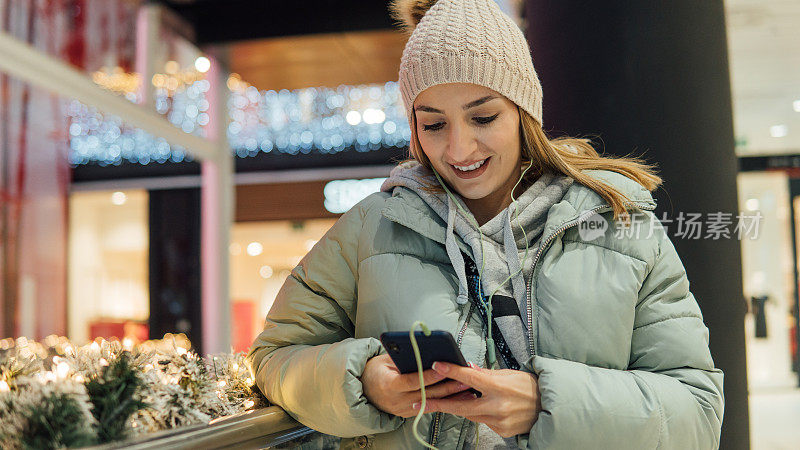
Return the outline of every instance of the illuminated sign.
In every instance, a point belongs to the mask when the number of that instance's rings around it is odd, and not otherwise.
[[[326,184],[324,188],[324,205],[327,211],[334,213],[343,213],[347,211],[356,204],[371,194],[380,191],[380,187],[387,178],[375,178],[371,179],[359,179],[337,180],[332,181]]]

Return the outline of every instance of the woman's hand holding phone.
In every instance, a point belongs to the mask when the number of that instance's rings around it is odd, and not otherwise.
[[[417,414],[419,408],[415,409],[411,405],[421,402],[421,394],[418,373],[401,374],[388,354],[381,354],[368,360],[361,378],[364,394],[369,402],[374,406],[387,413],[406,418],[413,417]],[[458,381],[448,380],[443,382],[447,377],[431,369],[423,371],[427,399],[439,399],[468,390],[470,387]],[[473,399],[472,394],[468,396]]]
[[[539,413],[542,409],[538,381],[534,375],[526,372],[508,369],[500,370],[491,370],[480,368],[472,364],[468,367],[462,367],[454,364],[435,362],[433,370],[441,376],[456,380],[483,393],[480,398],[472,398],[462,395],[446,398],[427,400],[426,412],[436,411],[458,415],[471,421],[483,423],[504,438],[529,432],[538,418]],[[415,403],[413,411],[419,411],[419,403]]]

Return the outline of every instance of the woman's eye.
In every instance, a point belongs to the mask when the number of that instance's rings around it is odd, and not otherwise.
[[[499,113],[496,114],[492,116],[482,117],[477,117],[476,116],[475,121],[481,124],[487,124],[493,121],[498,117]]]
[[[423,130],[426,131],[436,131],[442,128],[444,124],[440,122],[430,125],[423,125]]]
[[[495,120],[499,115],[498,113],[492,116],[478,117],[472,118],[479,124],[484,125],[489,123]],[[445,124],[441,122],[429,125],[423,125],[423,131],[437,131],[441,129]]]

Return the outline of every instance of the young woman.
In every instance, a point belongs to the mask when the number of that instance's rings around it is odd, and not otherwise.
[[[416,320],[424,320],[430,329],[450,330],[471,366],[467,368],[440,363],[423,373],[427,405],[419,427],[428,444],[441,448],[632,448],[692,449],[718,447],[723,407],[721,371],[715,368],[708,347],[708,334],[678,255],[652,211],[656,206],[650,193],[662,182],[638,159],[600,157],[585,139],[548,139],[542,129],[542,95],[526,41],[518,27],[490,0],[403,0],[391,5],[411,33],[401,61],[400,85],[412,132],[411,159],[395,168],[380,193],[373,194],[344,214],[287,278],[248,357],[256,382],[268,399],[311,428],[345,438],[342,444],[381,448],[419,448],[410,418],[418,414],[422,398],[418,374],[400,374],[376,338],[385,331],[408,331]],[[466,391],[472,387],[483,394],[478,398]]]

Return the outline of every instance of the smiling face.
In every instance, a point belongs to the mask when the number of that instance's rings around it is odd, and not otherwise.
[[[521,161],[520,118],[517,106],[505,97],[493,90],[479,85],[463,83],[447,83],[433,86],[421,92],[414,101],[414,112],[416,116],[416,133],[423,151],[433,167],[449,185],[464,198],[465,202],[476,216],[485,215],[492,217],[508,205],[511,190],[519,178]]]

